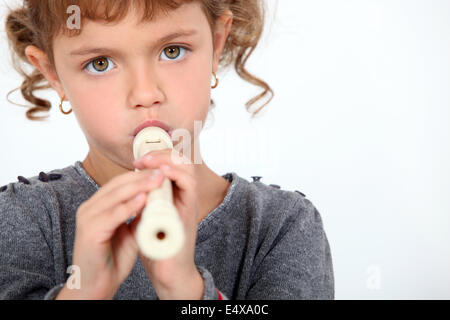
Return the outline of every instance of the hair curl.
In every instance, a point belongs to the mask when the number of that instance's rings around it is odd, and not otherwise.
[[[33,107],[29,108],[26,113],[26,117],[31,120],[43,120],[49,116],[38,117],[35,113],[49,111],[52,104],[47,100],[35,96],[33,91],[52,88],[41,72],[30,63],[25,53],[25,48],[29,45],[34,45],[46,53],[54,68],[53,39],[60,33],[72,36],[79,34],[80,30],[65,28],[67,16],[66,10],[71,5],[77,5],[81,11],[81,24],[86,19],[97,21],[117,22],[124,18],[129,10],[131,1],[127,0],[98,0],[95,7],[90,0],[24,0],[23,5],[15,10],[10,8],[5,24],[13,66],[24,78],[21,86],[10,91],[7,96],[8,101],[17,105],[8,98],[13,91],[20,90],[24,99],[32,103]],[[262,88],[262,92],[247,102],[246,107],[249,112],[250,106],[270,93],[269,99],[255,111],[251,112],[253,118],[266,105],[273,99],[273,91],[267,83],[249,73],[245,67],[246,62],[258,44],[263,30],[265,10],[262,0],[166,0],[162,1],[148,0],[132,1],[138,6],[142,16],[141,21],[151,20],[154,15],[161,11],[166,13],[177,8],[186,2],[199,1],[210,25],[212,34],[217,20],[227,8],[233,12],[233,21],[230,33],[224,47],[222,55],[219,60],[219,67],[225,68],[234,63],[234,67],[238,75],[245,80]],[[28,74],[21,66],[21,61],[32,67],[32,72]],[[210,103],[214,105],[212,98]]]

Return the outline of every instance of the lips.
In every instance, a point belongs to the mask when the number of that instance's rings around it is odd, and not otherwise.
[[[163,122],[156,120],[150,120],[144,122],[136,128],[133,134],[133,138],[134,137],[144,128],[153,126],[155,127],[159,127],[166,131],[169,135],[171,137],[172,130],[173,129]]]

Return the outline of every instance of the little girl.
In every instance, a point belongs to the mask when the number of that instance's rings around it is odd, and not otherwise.
[[[26,78],[20,88],[24,98],[34,106],[26,112],[29,120],[41,120],[34,113],[50,110],[50,103],[35,96],[34,90],[53,87],[61,99],[59,107],[62,113],[75,115],[87,139],[89,151],[85,159],[67,167],[27,178],[19,176],[17,181],[0,188],[0,299],[334,299],[334,281],[331,252],[319,212],[302,193],[282,190],[277,185],[267,185],[256,176],[251,183],[233,172],[220,176],[207,167],[199,155],[198,134],[213,104],[209,92],[218,85],[217,69],[233,63],[238,74],[244,79],[263,88],[264,92],[249,102],[249,106],[272,91],[266,83],[248,73],[244,66],[259,40],[263,27],[264,7],[259,0],[150,0],[132,1],[122,0],[82,1],[27,0],[20,9],[10,11],[6,20],[6,29],[16,68]],[[151,260],[142,255],[135,239],[135,232],[149,192],[160,187],[166,177],[172,181],[174,202],[185,230],[185,239],[182,250],[165,260]],[[175,162],[170,149],[150,152],[136,161],[133,156],[133,139],[139,131],[148,126],[159,126],[171,136],[184,161]],[[189,133],[188,141],[198,153],[187,152],[174,137],[178,130]],[[35,69],[30,75],[21,69],[19,59]],[[63,106],[66,97],[72,107]]]

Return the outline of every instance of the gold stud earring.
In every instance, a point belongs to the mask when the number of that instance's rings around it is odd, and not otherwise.
[[[66,115],[70,114],[72,111],[72,109],[69,110],[71,111],[64,111],[62,105],[65,98],[65,94],[61,100],[59,107],[61,112]]]
[[[214,86],[211,86],[212,89],[216,88],[218,86],[219,82],[219,80],[215,72],[213,70],[213,74],[215,78],[215,82]]]

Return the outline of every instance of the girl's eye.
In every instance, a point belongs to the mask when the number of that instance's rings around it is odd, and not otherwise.
[[[114,63],[109,58],[105,57],[98,57],[88,63],[83,69],[87,69],[90,73],[97,74],[105,73],[114,67]],[[164,48],[163,53],[170,59],[162,59],[165,60],[174,60],[180,56],[184,56],[186,51],[190,49],[179,46],[172,46]]]
[[[109,67],[114,65],[110,59],[106,57],[100,57],[95,59],[88,63],[85,67],[89,72],[95,74],[99,74],[104,73],[110,69]]]
[[[184,52],[188,50],[190,50],[189,49],[179,46],[169,46],[164,49],[162,53],[170,59],[162,59],[165,60],[174,60],[180,56],[181,52]],[[183,57],[185,53],[182,54]]]

